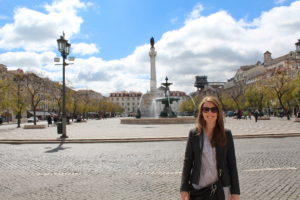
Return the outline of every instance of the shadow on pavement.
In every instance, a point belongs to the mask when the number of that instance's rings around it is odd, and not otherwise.
[[[71,148],[71,147],[64,148],[63,145],[65,143],[65,139],[62,139],[60,143],[56,148],[46,151],[45,153],[55,153],[60,151],[63,150]]]

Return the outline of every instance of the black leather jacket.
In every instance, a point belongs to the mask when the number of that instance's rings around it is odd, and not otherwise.
[[[201,161],[200,143],[203,137],[201,137],[196,129],[192,129],[189,134],[189,135],[186,147],[184,162],[183,167],[181,184],[180,191],[185,191],[189,192],[192,188],[192,183],[198,184],[200,179]],[[231,194],[240,194],[239,182],[236,161],[234,145],[232,135],[230,130],[225,130],[227,138],[227,144],[223,147],[216,146],[216,155],[217,159],[218,167],[222,171],[221,180],[223,187],[230,186]]]

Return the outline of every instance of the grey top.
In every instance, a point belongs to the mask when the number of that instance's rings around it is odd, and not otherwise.
[[[195,189],[200,189],[212,184],[218,180],[217,164],[216,157],[216,152],[215,147],[212,147],[211,143],[207,135],[204,130],[203,135],[203,149],[202,156],[200,177],[199,184],[192,184]],[[229,195],[230,191],[229,192],[229,187],[224,187],[225,200],[229,199]]]
[[[194,188],[196,189],[200,189],[205,187],[217,181],[218,179],[217,167],[216,158],[216,152],[215,147],[212,147],[210,142],[206,133],[204,131],[203,138],[203,149],[202,156],[200,177],[201,177],[198,185],[194,184],[193,185]]]

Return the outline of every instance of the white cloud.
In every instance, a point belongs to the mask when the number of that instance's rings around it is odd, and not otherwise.
[[[55,57],[55,53],[51,52],[36,53],[34,52],[6,52],[8,53],[4,53],[0,54],[0,63],[4,64],[12,69],[16,69],[18,68],[22,69],[26,71],[38,72],[47,71],[55,71],[60,70],[60,66],[59,68],[54,65],[53,58]]]
[[[281,56],[295,49],[294,43],[300,38],[300,18],[298,17],[300,9],[300,1],[297,1],[288,6],[276,7],[268,11],[263,12],[259,17],[251,21],[243,19],[235,19],[227,12],[221,11],[205,16],[200,15],[203,8],[199,3],[188,16],[183,26],[179,29],[167,32],[158,40],[156,39],[155,47],[157,51],[156,64],[158,85],[164,81],[165,76],[169,76],[169,81],[173,83],[170,89],[188,92],[196,91],[193,86],[196,75],[207,75],[209,81],[225,81],[233,76],[240,66],[253,64],[262,59],[263,53],[267,50],[271,52],[273,57]],[[150,87],[149,81],[150,65],[148,53],[150,48],[150,44],[144,44],[137,47],[133,53],[124,58],[106,61],[98,57],[76,58],[75,64],[67,66],[66,78],[74,87],[89,88],[105,94],[120,90],[129,90],[146,92]],[[0,62],[10,67],[16,67],[23,63],[29,70],[30,66],[45,72],[53,80],[61,80],[61,66],[54,66],[52,59],[56,55],[48,51],[39,53],[27,52],[0,54]],[[11,39],[8,34],[0,38],[0,43],[5,42],[15,48],[20,47],[21,42],[33,48],[35,44],[29,36],[20,37],[18,22],[19,18],[15,17],[15,22],[1,28],[0,32],[6,32],[10,25],[12,31],[17,31],[16,35],[12,32]],[[74,6],[69,8],[70,12],[77,23],[69,22],[73,29],[68,35],[80,34],[79,30],[82,19],[76,15],[76,10],[85,7],[78,1],[73,1]],[[83,54],[96,53],[97,48],[95,44],[73,44],[71,51]],[[40,22],[33,17],[36,24],[51,23],[46,20],[48,15],[55,14],[61,15],[63,13],[55,3],[47,9],[49,14],[35,13],[41,17]],[[45,46],[49,47],[48,39],[42,41]],[[44,31],[42,27],[34,30]],[[87,47],[92,48],[91,52],[87,51]],[[22,22],[31,23],[23,19]]]
[[[46,13],[39,12],[31,9],[25,8],[16,8],[14,15],[14,22],[10,24],[7,24],[0,29],[0,48],[8,50],[22,48],[27,51],[37,51],[39,52],[51,50],[56,45],[55,41],[62,32],[64,30],[67,36],[70,37],[80,31],[80,26],[83,21],[81,17],[77,16],[77,9],[85,8],[85,4],[80,2],[79,0],[63,0],[59,1],[55,1],[50,5],[46,4],[45,6]]]
[[[96,46],[96,44],[92,43],[93,44],[81,43],[77,43],[72,44],[72,52],[75,53],[83,55],[87,55],[97,53],[99,52],[99,50]]]
[[[277,5],[282,4],[286,2],[286,0],[276,0],[273,2]]]
[[[177,16],[176,18],[172,18],[171,20],[171,24],[175,24],[178,20]]]
[[[87,4],[80,2],[80,0],[54,0],[52,4],[50,5],[46,4],[45,7],[46,10],[50,13],[64,13],[62,12],[72,13],[76,14],[76,9],[81,8],[86,8],[86,7],[91,5],[89,1]]]
[[[194,5],[193,11],[188,15],[186,22],[191,21],[189,20],[193,20],[199,18],[201,16],[201,12],[204,10],[204,6],[203,8],[202,4],[198,3],[195,7]]]

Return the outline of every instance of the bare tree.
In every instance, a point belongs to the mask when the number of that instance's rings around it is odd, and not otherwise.
[[[28,93],[32,111],[33,109],[34,125],[36,125],[36,111],[41,101],[44,100],[43,94],[44,86],[44,80],[40,77],[33,73],[26,73],[24,77],[25,83]]]
[[[5,112],[5,116],[7,119],[8,124],[9,122],[9,113],[10,101],[10,97],[9,92],[10,84],[11,84],[8,78],[2,78],[4,79],[0,80],[0,111],[7,110],[6,114]],[[2,122],[2,117],[1,120]]]
[[[69,110],[72,116],[72,121],[79,112],[80,97],[77,92],[73,90],[69,90],[69,94],[70,98],[69,97],[70,102],[69,107],[68,105],[69,109]]]
[[[296,86],[292,80],[291,82],[291,77],[288,70],[274,70],[270,72],[272,76],[270,78],[266,78],[264,82],[264,87],[265,87],[275,94],[279,103],[279,104],[286,115],[288,120],[290,120],[289,100],[289,98],[285,98],[295,89]]]
[[[56,82],[55,82],[50,85],[52,86],[48,88],[49,95],[54,102],[54,108],[57,112],[59,119],[61,115],[62,105],[62,85],[60,83]]]
[[[79,94],[78,94],[80,98],[80,103],[82,106],[82,114],[86,120],[87,117],[87,113],[90,107],[90,102],[91,100],[88,93],[88,90],[85,90],[84,93],[82,92]]]
[[[227,90],[227,94],[231,97],[235,104],[238,111],[240,111],[243,105],[242,105],[244,101],[244,85],[241,83],[237,83],[235,86],[228,91]]]

